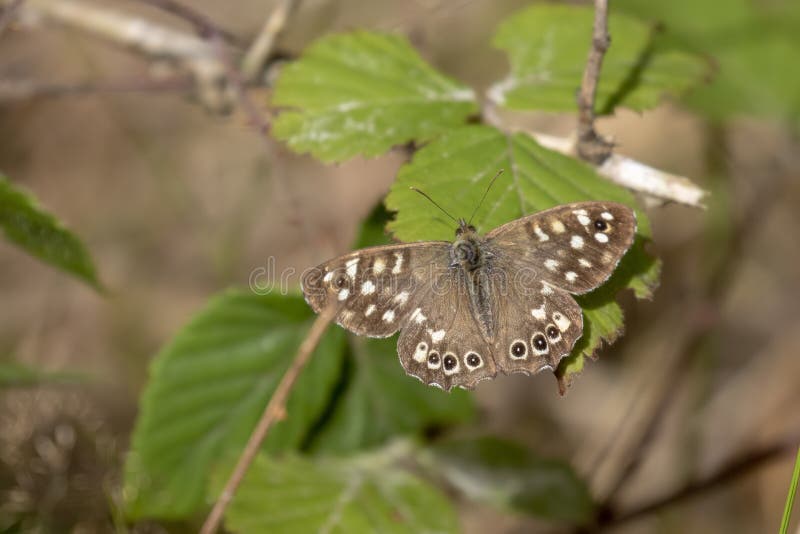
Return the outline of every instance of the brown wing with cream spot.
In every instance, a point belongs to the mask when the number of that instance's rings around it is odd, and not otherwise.
[[[480,381],[494,377],[497,373],[491,345],[483,338],[479,327],[470,309],[468,290],[464,278],[464,271],[460,268],[452,268],[434,280],[428,292],[413,309],[398,340],[397,348],[400,360],[407,373],[418,378],[426,384],[437,386],[448,391],[455,386],[471,389]]]
[[[527,278],[533,277],[573,294],[581,294],[596,288],[609,278],[619,262],[633,242],[636,230],[635,212],[626,205],[610,202],[583,202],[560,206],[518,219],[495,229],[486,235],[486,248],[507,265],[520,269],[528,269]]]
[[[529,287],[514,289],[504,301],[504,306],[497,306],[498,329],[493,349],[498,370],[507,374],[514,373],[534,374],[544,370],[555,371],[561,359],[569,355],[578,339],[583,335],[583,320],[581,308],[569,293],[546,283],[539,282]]]
[[[318,313],[331,303],[337,306],[336,323],[355,334],[373,337],[388,337],[398,331],[408,319],[411,312],[430,287],[432,277],[436,277],[446,270],[449,260],[449,242],[419,242],[366,248],[333,259],[305,272],[300,280],[306,301]]]

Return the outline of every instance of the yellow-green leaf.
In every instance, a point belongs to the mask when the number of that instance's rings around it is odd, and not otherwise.
[[[359,31],[324,37],[309,47],[300,59],[285,67],[277,82],[272,102],[274,106],[284,108],[274,124],[274,135],[300,154],[308,152],[324,162],[341,161],[359,155],[372,157],[383,154],[393,146],[413,141],[425,141],[454,126],[463,124],[468,116],[477,111],[475,96],[471,89],[441,74],[422,59],[405,38],[397,35]]]
[[[507,78],[491,87],[488,94],[496,103],[512,109],[535,109],[555,112],[576,110],[576,98],[591,44],[594,13],[592,7],[544,4],[532,6],[513,15],[501,24],[494,38],[494,45],[508,54],[511,69]],[[608,21],[611,43],[603,62],[596,95],[596,109],[598,113],[611,113],[617,105],[637,110],[655,107],[664,94],[678,94],[701,81],[707,67],[699,57],[684,52],[664,50],[654,47],[655,34],[653,28],[644,23],[616,12],[612,6]]]

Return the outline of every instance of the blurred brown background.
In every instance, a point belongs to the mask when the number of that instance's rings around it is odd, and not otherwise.
[[[207,111],[179,92],[88,93],[0,102],[0,169],[85,239],[109,293],[104,297],[0,240],[0,356],[46,369],[83,371],[93,378],[87,385],[0,391],[0,496],[0,508],[39,513],[82,532],[112,530],[108,512],[150,357],[215,293],[231,285],[246,286],[250,273],[275,255],[278,267],[304,268],[347,249],[361,220],[384,195],[406,156],[401,150],[378,159],[326,167],[273,142],[270,152],[239,109],[224,117]],[[505,377],[481,385],[476,392],[483,428],[525,441],[538,452],[571,460],[600,496],[607,493],[662,397],[668,400],[639,468],[621,490],[622,502],[633,504],[668,494],[694,477],[710,473],[737,455],[800,433],[800,214],[800,155],[797,138],[776,124],[742,117],[721,127],[709,124],[675,102],[641,115],[623,111],[598,123],[601,132],[613,135],[620,151],[653,166],[690,177],[714,194],[705,212],[675,205],[650,209],[656,239],[651,250],[663,259],[662,283],[652,302],[636,302],[630,294],[621,295],[627,314],[626,335],[586,368],[564,399],[557,396],[553,376]],[[362,27],[405,32],[433,65],[481,90],[506,73],[505,59],[488,44],[497,22],[526,3],[519,1],[416,1],[310,0],[302,3],[280,40],[280,49],[296,55],[312,39],[329,32]],[[0,78],[63,84],[146,77],[157,65],[77,31],[30,22],[11,26],[0,38]],[[775,532],[780,521],[794,456],[784,454],[705,493],[613,530],[617,532]],[[196,0],[187,3],[239,37],[254,36],[272,1],[219,2]],[[556,527],[466,504],[461,517],[466,533],[551,531]],[[545,132],[566,135],[575,127],[573,116],[525,116],[518,119]],[[134,1],[105,3],[186,30],[184,23]],[[63,490],[63,478],[68,471],[85,474],[84,494]],[[298,210],[281,201],[275,187],[287,187]],[[259,104],[266,102],[266,91],[251,93]]]

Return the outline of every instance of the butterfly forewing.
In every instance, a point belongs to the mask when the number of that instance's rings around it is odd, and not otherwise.
[[[387,337],[401,329],[423,293],[427,292],[431,278],[447,270],[449,242],[425,242],[382,246],[363,249],[328,261],[304,273],[301,284],[307,302],[318,313],[330,303],[338,308],[335,319],[338,324],[354,333],[371,337]]]
[[[497,228],[486,235],[486,247],[508,267],[515,269],[527,268],[536,273],[537,279],[575,294],[585,293],[597,287],[607,280],[633,241],[636,230],[635,212],[626,205],[609,202],[583,202],[560,206],[518,219]]]

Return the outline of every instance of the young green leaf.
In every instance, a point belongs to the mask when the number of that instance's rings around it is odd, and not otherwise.
[[[404,373],[397,356],[396,341],[392,339],[381,340],[357,338],[351,335],[349,342],[350,350],[347,359],[345,383],[341,395],[332,407],[330,417],[311,446],[316,451],[343,453],[380,445],[393,436],[416,433],[432,426],[467,422],[474,416],[474,407],[471,397],[466,391],[460,390],[449,393],[425,385]]]
[[[232,501],[226,515],[226,525],[235,532],[248,533],[291,534],[305,532],[324,532],[341,534],[375,532],[420,534],[457,532],[458,528],[456,515],[447,499],[431,486],[406,472],[384,466],[373,466],[357,456],[354,461],[315,461],[291,455],[276,460],[262,454],[257,457]],[[216,487],[221,487],[225,477],[218,475]]]
[[[468,116],[477,110],[475,95],[471,89],[442,75],[422,59],[404,37],[360,31],[324,37],[310,46],[300,59],[287,66],[277,80],[272,104],[286,109],[278,116],[273,129],[274,135],[299,153],[309,152],[324,162],[342,161],[358,155],[373,157],[388,151],[392,146],[412,141],[425,141],[454,126],[463,124]]]
[[[488,94],[495,103],[511,109],[536,109],[555,112],[576,110],[575,95],[580,86],[584,67],[592,40],[593,10],[588,7],[546,4],[533,6],[516,13],[501,24],[494,38],[494,45],[508,53],[511,71],[507,78],[491,87]],[[644,23],[617,13],[612,9],[609,18],[610,46],[604,58],[596,96],[597,113],[611,113],[617,105],[639,110],[655,107],[665,93],[678,94],[700,81],[707,69],[702,59],[684,52],[662,50],[653,46],[655,37],[654,30]]]
[[[594,506],[587,487],[578,477],[567,463],[539,458],[523,447],[512,442],[492,437],[481,437],[476,439],[463,439],[447,441],[433,446],[419,455],[422,463],[433,472],[441,474],[446,480],[467,497],[481,503],[487,503],[500,508],[543,518],[581,524],[591,519]]]
[[[12,185],[3,174],[0,174],[0,227],[5,233],[8,239],[32,255],[80,279],[99,290],[100,286],[91,258],[80,240],[68,230],[54,217],[42,209],[31,195]]]
[[[184,328],[154,360],[132,441],[132,447],[126,467],[125,480],[128,514],[132,517],[182,518],[189,515],[202,505],[212,467],[222,454],[240,450],[290,363],[313,318],[313,314],[300,297],[260,296],[250,293],[230,291],[216,298]],[[271,429],[264,446],[271,451],[291,449],[300,445],[322,413],[334,387],[341,364],[343,335],[340,329],[331,329],[324,337],[297,381],[288,400],[286,410],[289,415]]]
[[[624,189],[602,178],[589,166],[579,161],[542,147],[526,134],[506,135],[491,127],[475,126],[455,130],[439,138],[417,152],[412,162],[402,167],[386,201],[387,208],[397,212],[396,219],[388,225],[398,239],[405,241],[433,239],[453,240],[453,222],[444,219],[435,207],[408,187],[415,186],[423,190],[456,217],[468,217],[476,207],[490,180],[500,169],[506,172],[498,178],[472,222],[482,234],[511,220],[561,204],[586,200],[606,200],[620,202],[636,208],[633,196]],[[566,378],[582,367],[582,356],[592,356],[602,343],[613,341],[622,325],[622,312],[614,299],[617,292],[624,287],[631,288],[638,297],[649,297],[658,280],[659,263],[644,252],[643,246],[650,236],[649,222],[645,214],[637,209],[638,227],[636,241],[609,281],[593,292],[577,299],[584,309],[584,334],[576,345],[571,356],[562,360],[559,375]]]

